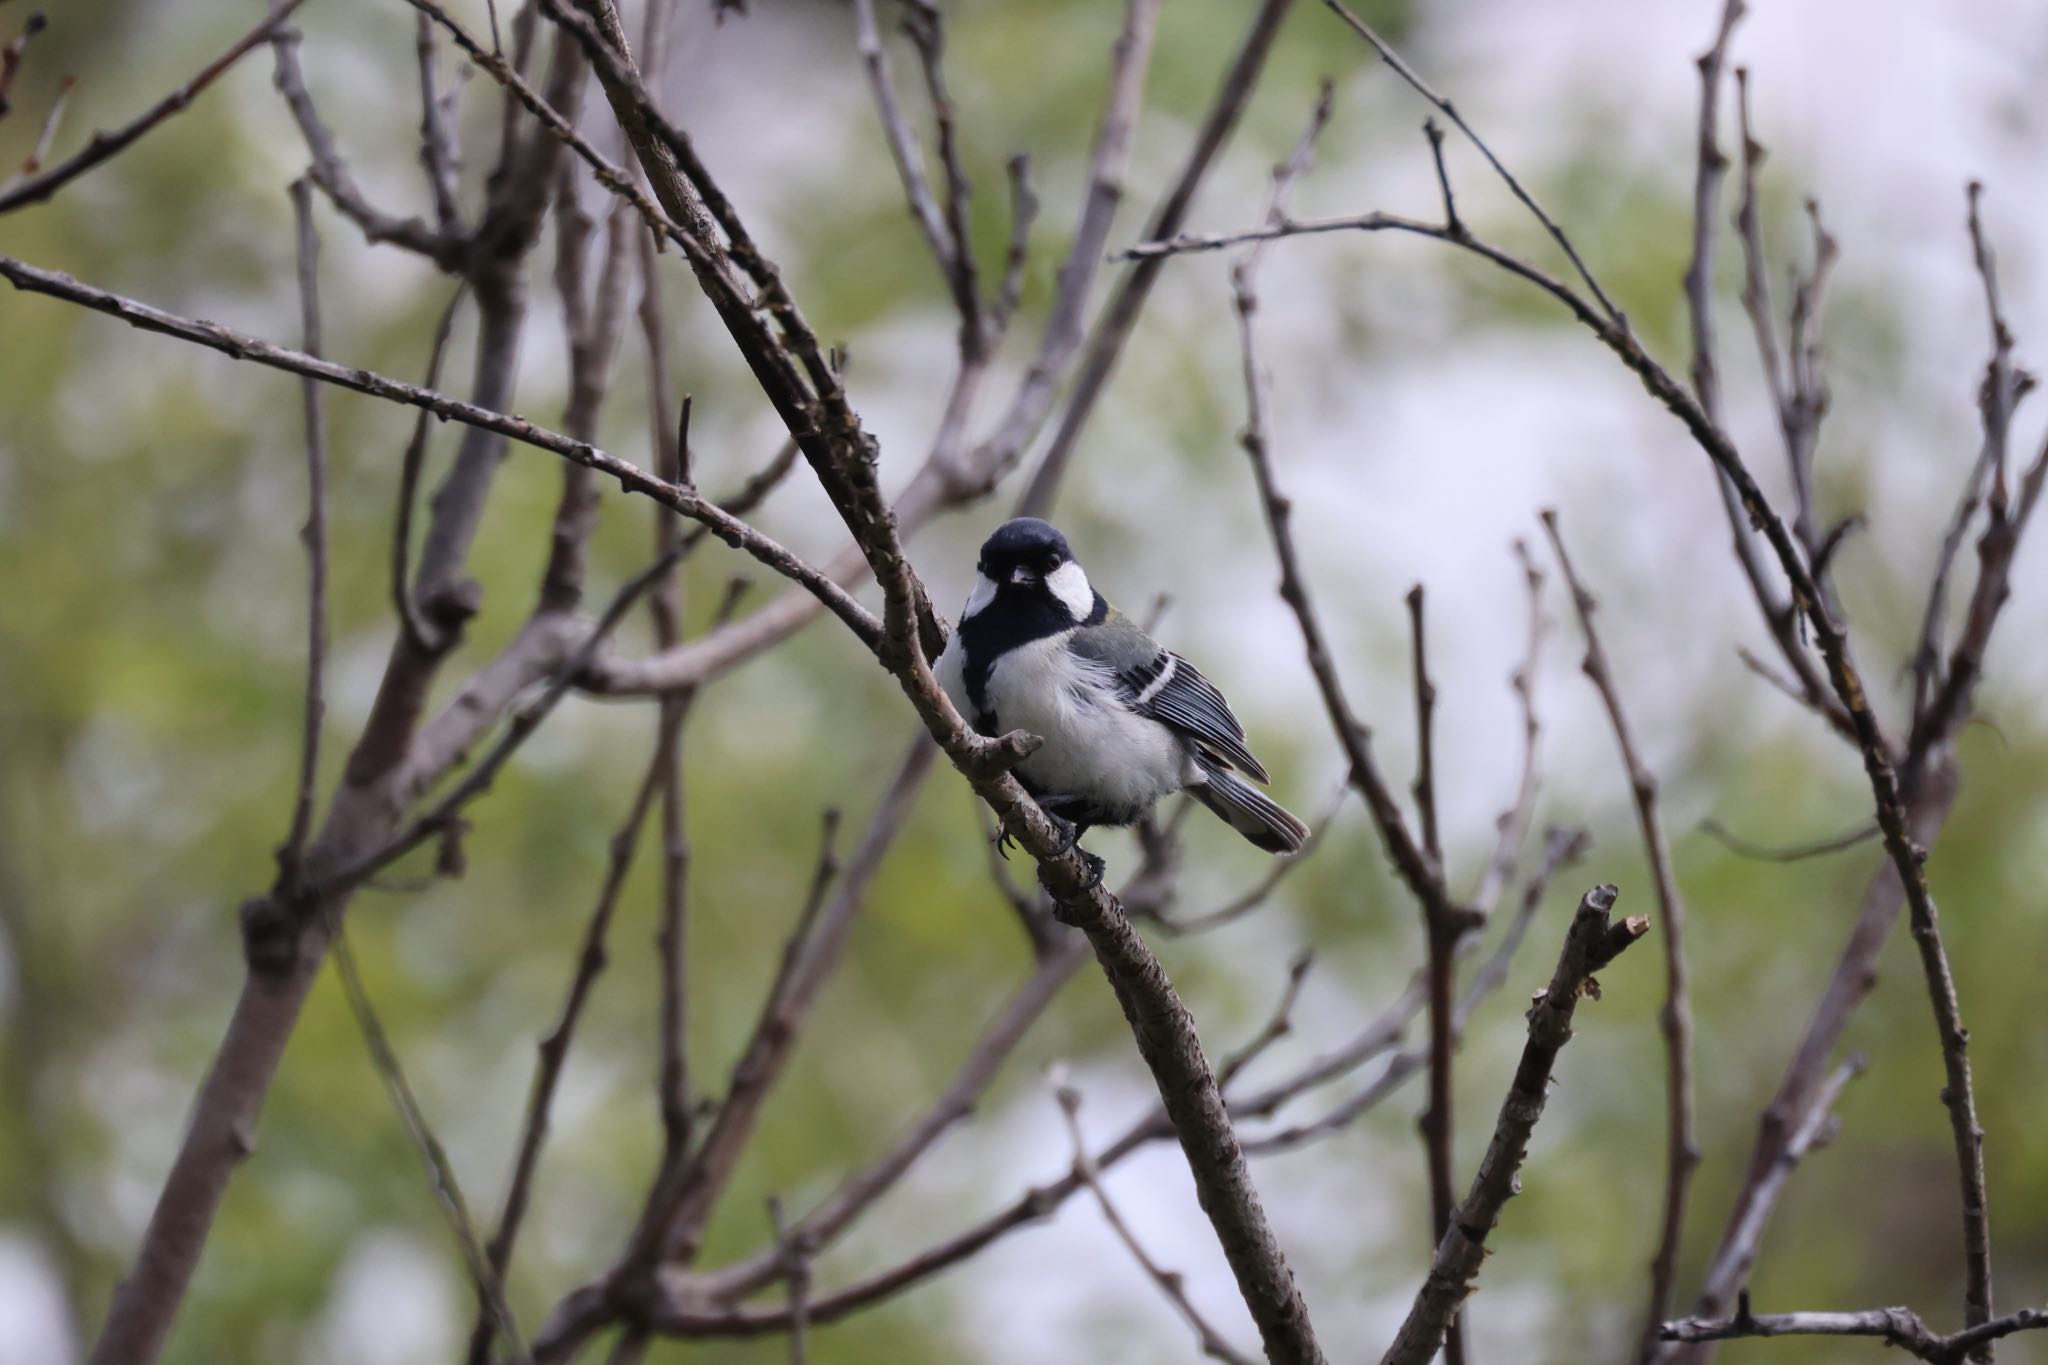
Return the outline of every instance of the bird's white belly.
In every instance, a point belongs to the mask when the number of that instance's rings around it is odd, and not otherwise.
[[[1186,746],[1169,728],[1129,710],[1118,697],[1114,680],[1102,666],[1075,657],[1061,635],[1020,646],[999,659],[991,669],[984,695],[1001,731],[1020,729],[1041,737],[1045,744],[1019,766],[1019,774],[1047,795],[1081,796],[1106,807],[1139,809],[1184,785],[1190,767]]]

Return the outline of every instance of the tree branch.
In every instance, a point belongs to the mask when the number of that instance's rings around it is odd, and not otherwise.
[[[201,93],[246,54],[271,39],[305,0],[280,0],[265,17],[204,68],[136,118],[112,131],[95,131],[83,149],[67,159],[25,179],[0,187],[0,215],[50,198],[65,185],[125,150],[172,116],[186,110]],[[19,48],[11,42],[3,73],[10,79],[18,63]],[[4,112],[7,80],[0,78],[0,112]],[[33,29],[25,30],[24,39]]]
[[[1910,1309],[1897,1307],[1851,1312],[1802,1312],[1762,1315],[1751,1314],[1746,1293],[1739,1312],[1733,1319],[1717,1320],[1694,1318],[1665,1324],[1665,1341],[1704,1342],[1753,1337],[1804,1336],[1875,1336],[1933,1365],[1952,1365],[1973,1353],[1985,1351],[1990,1342],[2016,1333],[2048,1328],[2048,1309],[2028,1309],[1945,1336],[1934,1332]]]
[[[1448,1324],[1472,1289],[1486,1251],[1485,1243],[1506,1201],[1515,1193],[1529,1138],[1545,1107],[1555,1058],[1570,1038],[1573,1015],[1580,995],[1599,995],[1593,975],[1648,931],[1648,920],[1638,917],[1611,923],[1609,914],[1617,894],[1612,886],[1597,886],[1586,893],[1574,918],[1548,989],[1538,994],[1529,1012],[1529,1038],[1468,1197],[1460,1204],[1437,1251],[1435,1261],[1382,1365],[1424,1365],[1440,1350]]]
[[[311,829],[318,780],[321,731],[325,716],[325,661],[328,634],[327,473],[327,435],[321,386],[310,378],[302,380],[302,407],[307,456],[308,512],[300,534],[308,555],[308,646],[300,773],[289,831],[278,853],[280,893],[296,894],[302,885],[305,845]],[[308,185],[303,179],[292,182],[290,193],[294,211],[303,344],[309,355],[321,354],[321,322],[317,278],[319,239],[312,219]]]
[[[710,528],[710,533],[819,596],[863,643],[872,646],[881,628],[871,615],[826,575],[689,488],[670,485],[596,447],[536,425],[524,419],[365,370],[338,365],[238,333],[214,323],[181,317],[125,297],[85,285],[64,274],[40,270],[10,257],[0,256],[0,275],[22,290],[46,294],[120,319],[141,330],[158,332],[244,360],[310,377],[377,398],[419,408],[437,416],[539,448],[581,464]]]

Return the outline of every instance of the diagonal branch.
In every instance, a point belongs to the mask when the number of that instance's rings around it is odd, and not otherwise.
[[[0,255],[0,275],[19,289],[41,293],[116,317],[141,330],[157,332],[228,355],[412,407],[529,445],[584,465],[617,482],[626,491],[646,495],[674,512],[706,525],[710,533],[816,594],[864,644],[872,645],[881,630],[871,614],[826,575],[691,488],[672,485],[600,449],[517,417],[359,368],[346,367],[230,330],[218,324],[183,317],[117,294],[87,286],[62,273],[46,271]]]
[[[1460,1304],[1472,1291],[1487,1249],[1485,1244],[1507,1200],[1518,1190],[1518,1174],[1532,1133],[1545,1107],[1556,1057],[1570,1039],[1574,1011],[1581,995],[1599,997],[1593,975],[1648,931],[1648,920],[1637,916],[1615,923],[1609,917],[1617,893],[1612,886],[1596,886],[1586,893],[1573,920],[1548,989],[1538,993],[1529,1012],[1529,1036],[1485,1154],[1468,1195],[1458,1207],[1408,1315],[1381,1365],[1423,1365],[1434,1357]]]
[[[24,180],[0,188],[0,214],[49,199],[65,185],[125,150],[171,117],[187,109],[202,92],[250,51],[272,39],[286,20],[305,0],[281,0],[265,17],[204,68],[136,118],[112,131],[95,131],[80,152]],[[0,112],[4,112],[5,80],[0,78]],[[5,76],[12,76],[16,63],[9,59],[4,68]],[[10,43],[10,58],[19,54]]]

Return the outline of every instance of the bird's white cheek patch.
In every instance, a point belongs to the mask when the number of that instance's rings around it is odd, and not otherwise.
[[[1083,621],[1091,614],[1094,602],[1094,592],[1081,566],[1069,560],[1045,578],[1045,584],[1055,597],[1067,607],[1074,620]]]
[[[984,575],[978,574],[975,584],[963,609],[962,620],[969,619],[977,615],[993,601],[997,591],[997,585]]]

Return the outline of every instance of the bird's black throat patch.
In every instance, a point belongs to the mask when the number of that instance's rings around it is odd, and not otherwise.
[[[963,654],[963,680],[975,713],[972,719],[978,731],[992,735],[998,733],[997,720],[990,708],[986,692],[989,676],[995,662],[1014,649],[1083,625],[1099,624],[1107,615],[1110,606],[1098,591],[1086,620],[1076,623],[1066,606],[1042,587],[1004,583],[986,608],[957,627]]]

